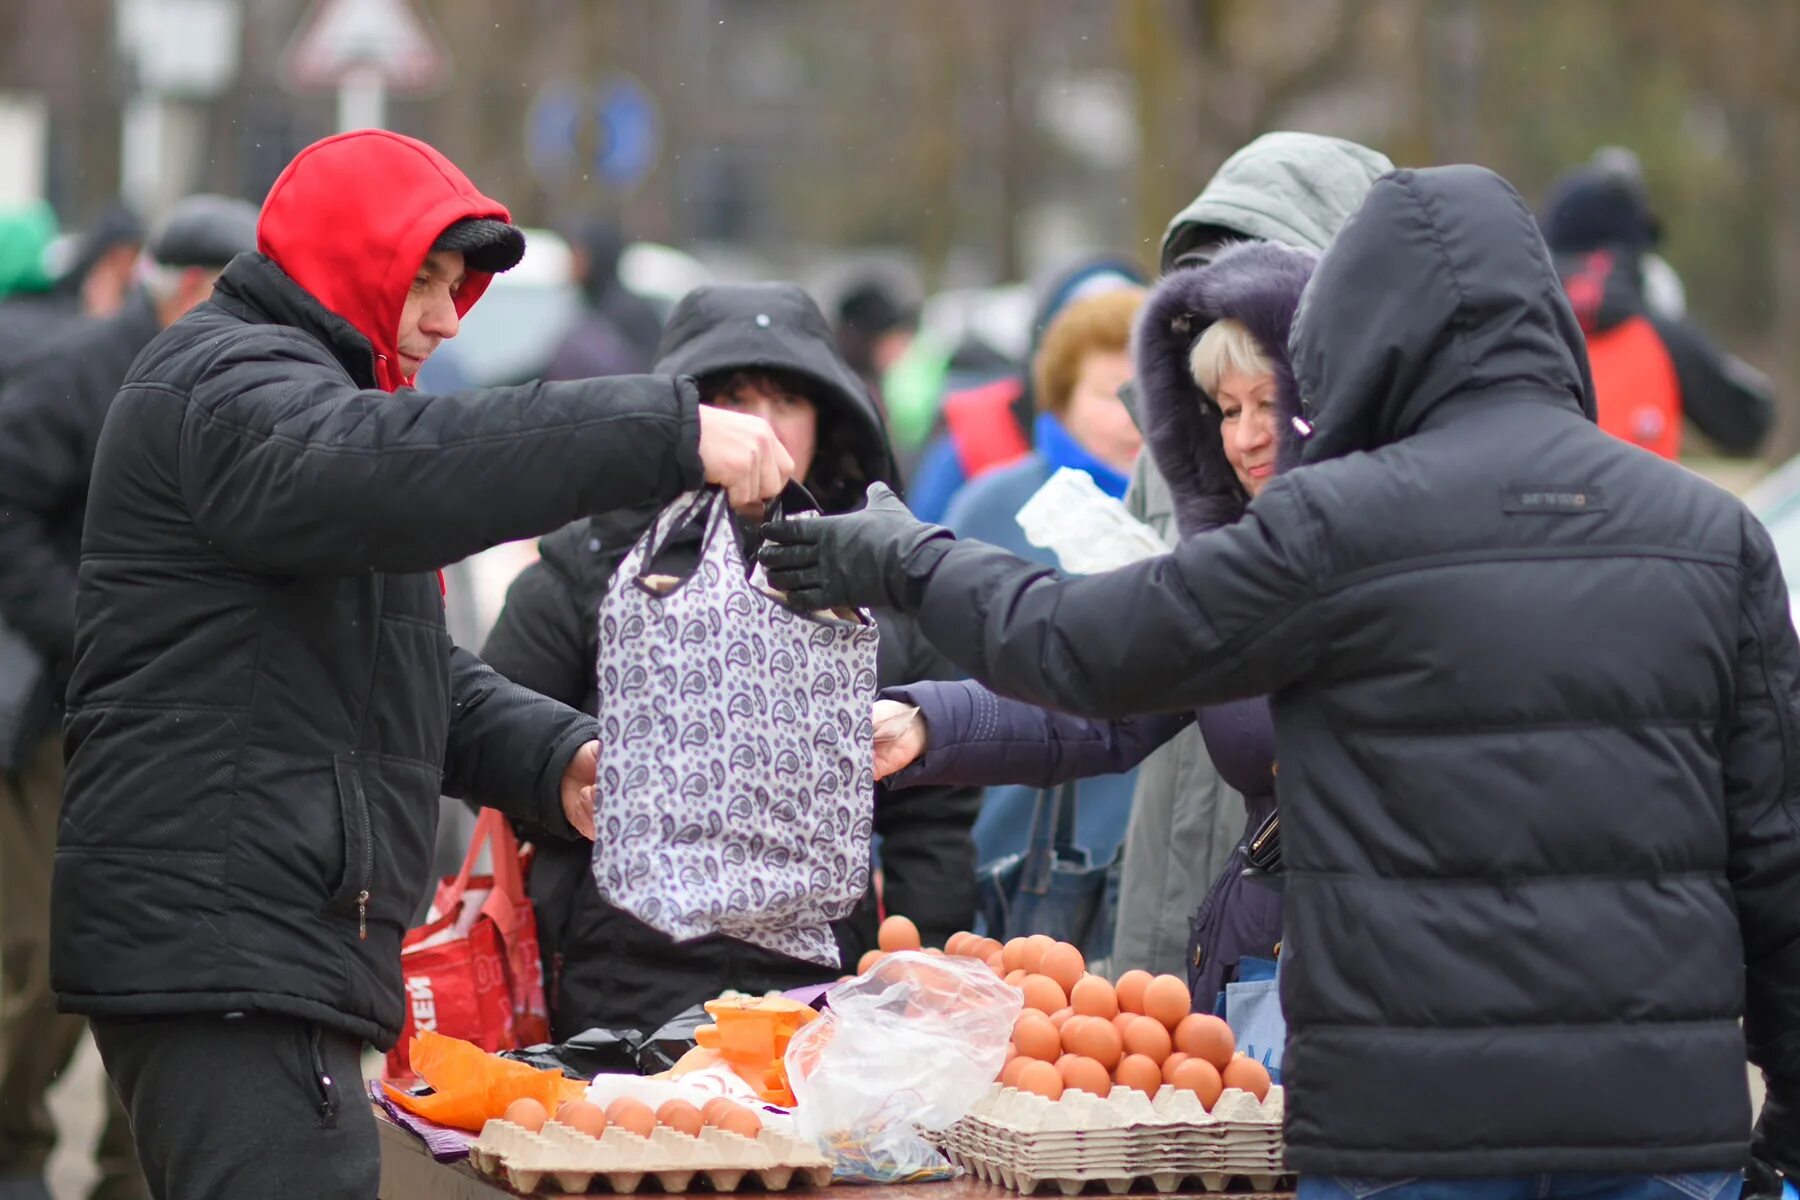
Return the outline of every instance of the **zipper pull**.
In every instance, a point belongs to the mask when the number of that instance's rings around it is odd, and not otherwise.
[[[359,923],[359,940],[367,941],[367,925],[366,921],[367,905],[370,898],[370,892],[365,889],[358,893],[357,899]]]

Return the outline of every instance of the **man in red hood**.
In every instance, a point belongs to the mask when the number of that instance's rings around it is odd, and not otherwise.
[[[794,467],[764,421],[700,405],[691,379],[642,376],[421,395],[409,380],[525,242],[506,212],[430,146],[390,133],[364,130],[306,148],[277,180],[261,212],[257,252],[232,260],[207,301],[147,345],[109,411],[96,453],[83,544],[65,743],[69,766],[54,872],[52,977],[62,1009],[88,1014],[113,1083],[127,1106],[154,1195],[375,1197],[379,1152],[359,1069],[365,1043],[391,1047],[402,1024],[399,942],[427,887],[440,792],[491,805],[566,838],[593,837],[594,719],[504,681],[447,637],[438,568],[472,553],[618,507],[667,501],[710,480],[747,508],[778,493]]]

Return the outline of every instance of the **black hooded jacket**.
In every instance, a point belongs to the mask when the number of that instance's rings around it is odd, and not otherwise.
[[[1304,1173],[1386,1176],[1677,1171],[1741,1166],[1751,1137],[1744,1057],[1764,1068],[1774,1111],[1790,1114],[1800,1079],[1800,654],[1770,537],[1740,502],[1700,478],[1597,429],[1581,334],[1526,205],[1502,179],[1477,167],[1451,167],[1384,176],[1323,258],[1305,295],[1293,336],[1295,376],[1315,429],[1298,468],[1272,482],[1234,526],[1185,540],[1171,555],[1105,575],[1067,581],[980,545],[930,542],[911,561],[922,629],[970,673],[1013,696],[1097,716],[1171,710],[1273,692],[1284,828],[1287,1163]],[[1793,1129],[1771,1127],[1765,1153],[1788,1170],[1800,1165]]]
[[[586,846],[540,844],[530,881],[551,987],[553,1032],[564,1038],[592,1027],[656,1027],[664,1019],[729,987],[750,990],[794,986],[831,977],[829,972],[723,937],[679,945],[601,900],[592,881]],[[671,316],[656,368],[700,377],[741,369],[772,369],[805,378],[819,412],[818,452],[806,484],[827,511],[844,511],[874,481],[893,483],[897,477],[883,427],[865,388],[838,355],[823,316],[803,290],[788,284],[710,286],[688,294]],[[589,713],[596,711],[597,611],[620,560],[648,527],[654,508],[599,515],[564,528],[540,542],[540,560],[521,573],[483,650],[485,660],[513,681]],[[969,925],[974,909],[974,848],[970,832],[981,793],[968,788],[929,788],[877,795],[875,827],[880,838],[887,910],[912,916],[930,942]],[[881,684],[954,676],[954,668],[922,639],[910,617],[879,610]],[[872,892],[860,910],[837,927],[846,969],[874,944],[876,909]]]

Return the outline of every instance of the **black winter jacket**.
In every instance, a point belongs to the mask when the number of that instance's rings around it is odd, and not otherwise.
[[[30,639],[54,670],[66,670],[74,643],[76,579],[89,476],[105,415],[137,355],[161,329],[150,297],[139,291],[112,317],[76,327],[12,368],[0,389],[0,618]]]
[[[601,900],[593,882],[586,846],[541,844],[530,880],[551,987],[552,1031],[564,1039],[591,1027],[651,1027],[726,988],[765,990],[828,980],[833,973],[732,939],[716,937],[680,945]],[[865,482],[896,475],[881,420],[862,384],[838,356],[828,328],[809,296],[793,285],[708,286],[688,295],[672,314],[656,369],[701,378],[744,368],[776,369],[806,380],[820,419],[819,449],[807,482],[829,509],[827,497],[860,496]],[[647,528],[655,509],[601,515],[561,530],[540,542],[541,559],[520,574],[482,654],[495,669],[515,682],[589,713],[597,710],[597,610],[621,559]],[[975,852],[970,830],[981,803],[978,789],[936,787],[877,794],[875,813],[887,910],[912,917],[929,942],[938,943],[973,920]],[[953,677],[956,669],[922,639],[911,617],[877,611],[880,633],[878,678],[884,684]],[[846,970],[875,945],[876,905],[872,890],[856,913],[836,926]]]
[[[213,299],[157,337],[141,356],[106,418],[89,493],[66,735],[70,761],[53,883],[53,981],[65,1009],[104,1017],[264,1010],[322,1022],[388,1047],[402,1024],[398,944],[427,884],[440,790],[504,808],[573,837],[560,815],[559,783],[570,757],[595,731],[593,720],[507,682],[447,638],[438,566],[497,543],[540,533],[588,511],[675,495],[699,484],[697,396],[690,383],[646,377],[472,391],[442,396],[376,390],[371,343],[261,255],[241,255],[223,273]]]
[[[1595,426],[1582,337],[1525,205],[1503,179],[1476,167],[1393,173],[1377,183],[1315,272],[1293,336],[1296,375],[1316,428],[1300,467],[1270,484],[1237,525],[1185,540],[1171,555],[1103,576],[1065,580],[979,545],[929,542],[912,563],[923,629],[972,674],[1007,694],[1096,716],[1173,710],[1272,691],[1286,870],[1287,1162],[1302,1173],[1382,1176],[1675,1171],[1741,1166],[1751,1137],[1744,1054],[1766,1070],[1772,1103],[1790,1115],[1800,1077],[1800,656],[1771,539],[1739,501],[1691,473],[1605,435]],[[1794,1129],[1770,1127],[1768,1154],[1790,1170],[1799,1164]]]

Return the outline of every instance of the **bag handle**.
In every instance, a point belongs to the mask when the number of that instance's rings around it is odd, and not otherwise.
[[[1055,863],[1061,852],[1075,849],[1076,818],[1079,806],[1078,785],[1073,781],[1039,792],[1034,810],[1029,845],[1020,884],[1021,891],[1040,896],[1049,894]],[[1046,804],[1049,808],[1049,818],[1045,819]]]
[[[467,891],[483,847],[491,846],[493,887],[482,911],[496,920],[505,932],[510,932],[514,923],[511,912],[527,903],[518,842],[509,822],[499,810],[484,807],[480,812],[464,861],[458,875],[439,896],[440,905],[445,913],[454,911]]]

